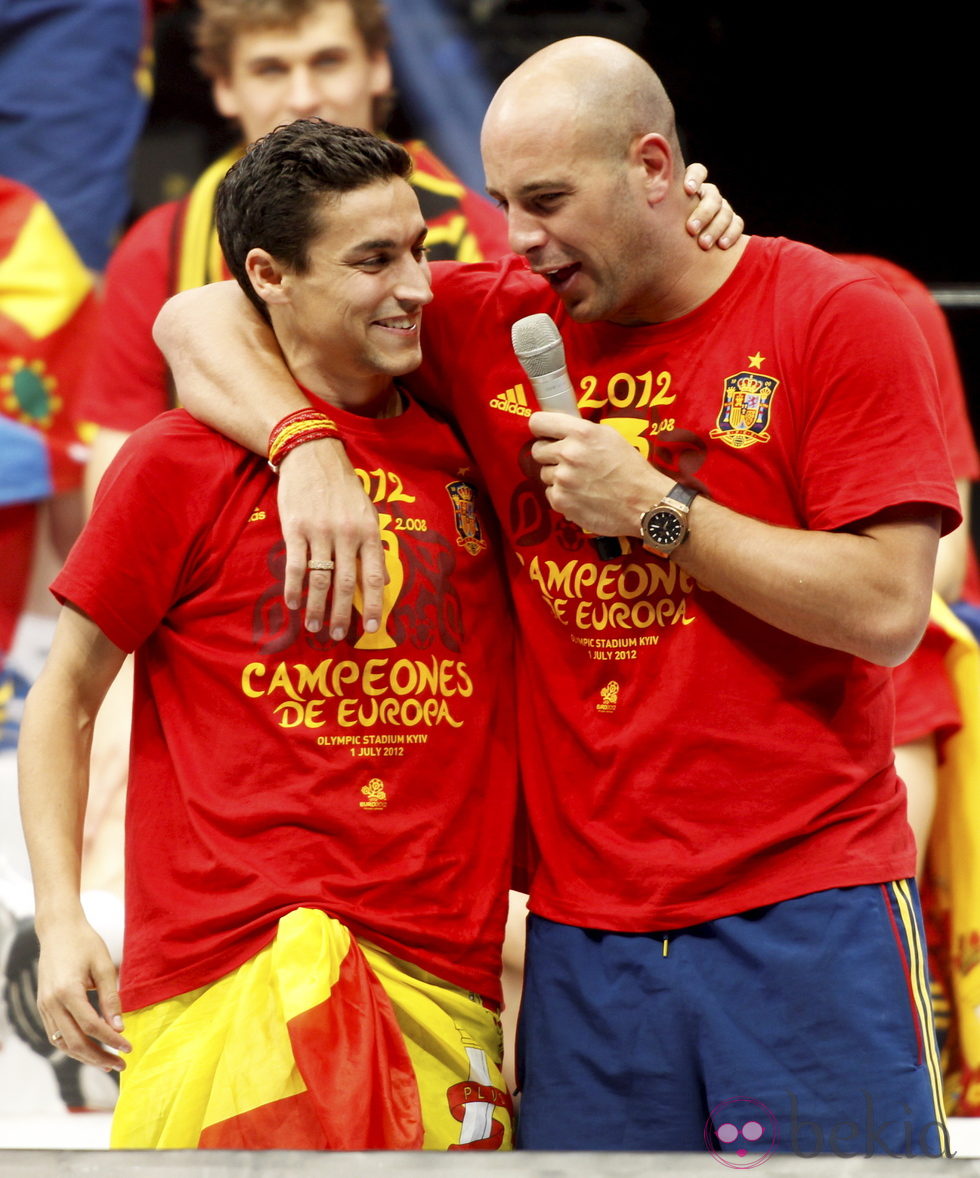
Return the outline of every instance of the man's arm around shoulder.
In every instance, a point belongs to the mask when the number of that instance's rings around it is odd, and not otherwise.
[[[286,416],[309,405],[289,372],[271,327],[262,320],[235,282],[224,282],[183,292],[167,302],[155,323],[154,338],[170,365],[180,401],[195,417],[254,452],[266,456],[270,431]],[[360,582],[363,595],[362,615],[366,630],[378,629],[386,572],[376,513],[338,440],[324,439],[299,445],[286,456],[282,469],[290,475],[280,480],[279,511],[286,547],[285,603],[290,610],[301,606],[308,561],[334,561],[334,574],[315,573],[309,580],[305,614],[307,628],[314,632],[322,627],[328,595],[332,589],[329,625],[332,635],[342,638],[349,626],[355,586]]]

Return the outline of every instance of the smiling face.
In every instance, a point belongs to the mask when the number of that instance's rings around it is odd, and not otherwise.
[[[301,118],[318,117],[335,123],[372,130],[374,100],[391,89],[391,68],[386,52],[369,52],[346,0],[326,0],[295,26],[247,31],[237,35],[232,46],[229,74],[214,80],[214,101],[221,114],[238,120],[249,144],[275,128]]]
[[[421,361],[420,332],[422,309],[431,299],[430,275],[424,249],[426,229],[413,188],[398,177],[364,186],[323,202],[321,213],[324,228],[311,240],[307,250],[308,267],[301,273],[293,269],[283,269],[272,284],[263,285],[263,268],[271,261],[264,250],[252,250],[247,264],[258,276],[257,288],[271,310],[274,328],[295,376],[315,393],[353,410],[368,408],[388,390],[392,378],[414,370]]]

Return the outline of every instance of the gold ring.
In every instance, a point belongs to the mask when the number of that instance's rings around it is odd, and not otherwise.
[[[335,566],[333,560],[309,560],[307,566],[308,570],[315,571],[332,571]]]

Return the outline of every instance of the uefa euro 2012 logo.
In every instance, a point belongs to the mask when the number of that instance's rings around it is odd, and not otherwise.
[[[383,783],[380,778],[374,778],[361,788],[361,792],[366,798],[360,802],[360,807],[365,810],[376,811],[385,809],[387,805],[387,798]]]

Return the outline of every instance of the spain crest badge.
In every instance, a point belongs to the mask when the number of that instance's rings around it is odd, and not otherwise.
[[[725,381],[722,406],[718,416],[715,429],[711,430],[710,437],[719,438],[725,443],[735,449],[745,448],[759,442],[768,442],[771,436],[768,432],[772,408],[772,399],[779,383],[777,379],[756,372],[742,371],[728,377]]]
[[[488,546],[477,511],[475,501],[476,493],[473,486],[463,481],[456,481],[445,485],[453,504],[457,534],[457,545],[464,548],[469,554],[475,556]]]

